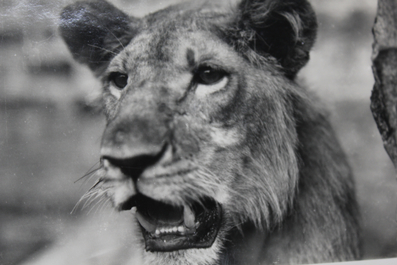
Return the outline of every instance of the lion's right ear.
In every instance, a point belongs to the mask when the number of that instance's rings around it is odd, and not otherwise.
[[[236,17],[236,23],[232,28],[237,29],[237,35],[235,32],[237,43],[242,42],[248,46],[258,54],[262,56],[271,55],[279,62],[286,76],[290,78],[294,78],[299,70],[306,64],[309,59],[309,52],[315,40],[317,25],[315,14],[310,4],[307,0],[241,0]]]
[[[133,25],[138,21],[130,17],[109,3],[103,0],[97,0],[97,1],[77,2],[65,8],[61,13],[60,30],[61,35],[65,41],[75,59],[80,62],[88,65],[93,72],[98,75],[106,68],[111,58],[113,57],[127,45],[135,34]]]

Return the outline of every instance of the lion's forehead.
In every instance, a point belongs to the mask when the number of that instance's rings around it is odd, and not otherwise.
[[[145,68],[152,73],[154,72],[159,76],[163,71],[165,76],[170,76],[170,72],[179,73],[186,71],[191,71],[192,64],[212,60],[214,64],[227,65],[238,65],[236,54],[231,47],[218,36],[216,28],[218,21],[212,21],[211,17],[207,20],[208,16],[198,15],[195,12],[189,18],[190,22],[186,23],[186,14],[183,12],[183,18],[168,16],[159,18],[150,24],[142,28],[139,32],[111,63],[109,67],[122,68],[126,71],[143,72]],[[161,70],[158,74],[155,70]]]
[[[130,68],[133,68],[139,65],[150,65],[154,67],[168,67],[173,66],[176,68],[186,69],[187,67],[191,67],[191,62],[192,58],[196,62],[206,60],[226,60],[230,55],[228,54],[229,46],[211,32],[205,31],[192,32],[188,30],[181,30],[173,32],[161,32],[160,30],[154,33],[148,31],[144,31],[137,35],[121,53],[115,60],[123,60],[122,64]]]

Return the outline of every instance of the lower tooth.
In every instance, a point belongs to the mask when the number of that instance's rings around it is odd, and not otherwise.
[[[157,236],[159,236],[161,234],[170,233],[174,233],[178,232],[182,234],[185,234],[187,232],[192,232],[191,229],[186,228],[182,225],[177,227],[168,228],[154,229],[156,230],[151,233],[153,233]],[[197,226],[197,223],[196,224]]]

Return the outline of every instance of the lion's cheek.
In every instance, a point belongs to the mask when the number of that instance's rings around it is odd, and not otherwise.
[[[210,130],[211,143],[219,148],[227,148],[231,147],[236,146],[241,143],[241,142],[244,137],[240,130],[237,127],[231,128],[218,127],[212,126]]]
[[[208,125],[202,119],[194,118],[189,115],[179,117],[175,117],[172,125],[173,143],[176,148],[177,154],[181,157],[190,157],[199,155],[205,147],[211,141],[211,137],[209,131]]]

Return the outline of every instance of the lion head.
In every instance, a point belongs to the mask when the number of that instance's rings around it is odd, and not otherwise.
[[[117,210],[134,211],[139,228],[144,257],[148,264],[207,264],[236,261],[239,247],[262,243],[276,225],[281,223],[293,205],[299,179],[298,135],[295,102],[306,97],[303,91],[294,81],[297,72],[307,62],[316,31],[316,21],[312,8],[306,0],[244,0],[235,7],[224,7],[207,4],[181,4],[138,18],[131,17],[104,1],[77,2],[63,10],[60,30],[75,59],[88,65],[103,82],[103,103],[107,121],[101,145],[101,158],[102,168],[95,188],[110,197]],[[252,250],[251,256],[254,261],[259,254]]]

